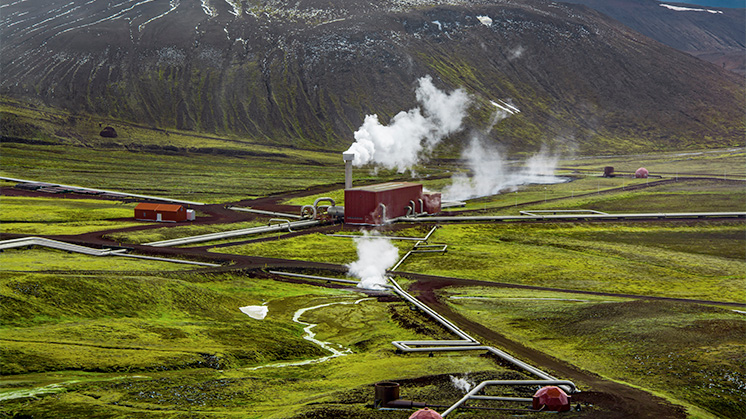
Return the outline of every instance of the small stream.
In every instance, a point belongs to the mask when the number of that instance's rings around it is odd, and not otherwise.
[[[247,370],[255,370],[263,368],[279,368],[291,366],[299,366],[323,362],[328,360],[346,355],[352,354],[351,349],[347,348],[340,350],[336,349],[331,342],[326,342],[315,339],[316,333],[311,330],[318,324],[308,323],[300,320],[302,315],[309,311],[338,304],[357,304],[363,301],[373,299],[371,298],[362,298],[353,302],[349,301],[334,302],[298,309],[293,316],[293,321],[300,324],[305,325],[304,330],[305,334],[303,338],[319,346],[332,354],[320,358],[286,363],[280,363],[270,364],[249,368]]]

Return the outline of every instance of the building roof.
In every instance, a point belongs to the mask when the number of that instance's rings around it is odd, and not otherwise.
[[[373,192],[378,192],[403,188],[410,187],[423,186],[419,183],[407,182],[388,182],[386,183],[376,184],[372,185],[362,186],[349,189],[347,190],[355,190]]]
[[[164,212],[176,212],[180,211],[183,206],[182,205],[172,204],[145,203],[144,203],[139,203],[135,208],[135,210],[157,211]]]

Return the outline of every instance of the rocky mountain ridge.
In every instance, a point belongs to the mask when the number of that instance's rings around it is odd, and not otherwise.
[[[691,4],[653,0],[565,0],[565,2],[585,5],[608,15],[635,30],[662,43],[718,65],[741,75],[746,75],[746,9],[740,8],[717,7],[714,3],[708,6],[699,6]],[[728,6],[727,2],[719,2]]]
[[[510,151],[535,150],[543,144],[580,152],[645,150],[741,144],[743,140],[744,81],[724,69],[673,50],[583,6],[533,0],[456,1],[434,0],[344,1],[303,0],[296,2],[237,0],[178,0],[58,1],[24,0],[2,5],[0,94],[8,98],[164,128],[246,137],[253,141],[302,147],[344,149],[367,114],[379,114],[381,122],[416,105],[413,91],[417,79],[430,74],[441,89],[465,88],[472,98],[466,130],[451,142],[459,145],[474,130],[485,130],[495,109],[490,102],[504,99],[522,110],[494,126],[488,136]]]

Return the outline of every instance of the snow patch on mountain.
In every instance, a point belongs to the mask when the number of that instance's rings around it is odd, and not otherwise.
[[[488,27],[492,26],[493,20],[488,16],[477,16],[477,19],[484,25]]]
[[[687,7],[677,6],[666,4],[660,4],[660,6],[675,11],[689,11],[704,12],[708,12],[714,14],[723,14],[723,12],[718,10],[707,9],[691,8]]]

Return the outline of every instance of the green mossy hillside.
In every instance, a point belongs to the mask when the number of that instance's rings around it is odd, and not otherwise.
[[[1,274],[0,297],[3,301],[1,315],[3,344],[2,368],[3,374],[64,370],[103,371],[149,371],[200,366],[222,368],[229,366],[253,365],[277,360],[300,359],[322,354],[319,348],[302,339],[300,328],[283,315],[271,315],[263,321],[253,319],[239,311],[239,307],[262,304],[262,286],[257,287],[249,278],[231,277],[210,286],[168,276],[125,274],[78,275],[72,274],[28,274],[7,272]],[[322,290],[315,290],[315,294],[329,293]],[[272,290],[268,295],[275,295],[279,290]]]
[[[625,301],[608,297],[515,290],[499,290],[480,288],[448,289],[443,295],[452,307],[469,318],[489,327],[499,328],[505,335],[578,366],[597,372],[605,377],[633,384],[665,395],[678,403],[706,409],[712,417],[741,418],[745,414],[743,389],[746,384],[746,339],[746,322],[742,314],[729,309],[695,304],[659,301]]]

